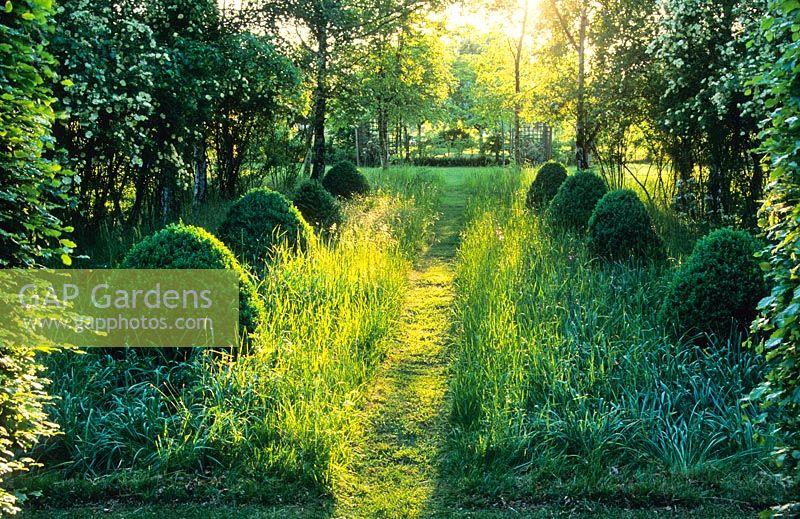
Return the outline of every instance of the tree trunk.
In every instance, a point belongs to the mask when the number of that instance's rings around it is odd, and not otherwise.
[[[403,127],[403,142],[405,150],[404,158],[405,162],[410,162],[411,158],[410,147],[410,137],[408,128],[405,124]]]
[[[303,175],[307,177],[311,175],[312,171],[313,155],[313,138],[314,136],[312,128],[306,126],[305,130],[304,143],[304,148],[306,151],[305,156],[303,162]]]
[[[675,177],[675,190],[673,203],[676,210],[687,214],[691,216],[697,216],[696,211],[696,207],[697,201],[693,199],[694,192],[693,179],[694,161],[687,145],[678,138],[669,143],[669,155]]]
[[[145,173],[146,167],[150,164],[146,163],[139,167],[136,175],[135,184],[135,190],[134,201],[128,216],[127,225],[129,228],[138,225],[144,204],[144,200],[146,196],[146,182],[147,178]]]
[[[201,143],[195,149],[194,187],[193,196],[193,205],[198,206],[204,201],[207,189],[207,163],[206,142],[204,138]]]
[[[590,165],[589,156],[589,143],[587,141],[586,114],[585,99],[585,57],[586,45],[587,13],[584,7],[581,12],[578,48],[578,58],[579,62],[578,79],[577,117],[576,132],[576,161],[578,170],[583,170],[588,169]]]
[[[496,162],[499,166],[501,158],[500,158],[501,152],[504,156],[505,136],[505,129],[504,124],[501,120],[500,127],[499,140],[497,146],[496,158]],[[503,164],[505,161],[503,155]]]
[[[380,156],[380,162],[381,168],[385,169],[388,167],[389,157],[389,146],[388,123],[388,114],[385,108],[382,107],[379,109],[378,122]]]
[[[354,131],[355,144],[356,166],[361,168],[361,153],[360,148],[359,131],[359,127],[357,126]]]
[[[326,88],[328,52],[327,26],[323,23],[319,28],[316,35],[318,46],[317,56],[316,85],[314,94],[313,131],[312,178],[321,180],[325,172],[325,130],[327,93]]]
[[[521,88],[521,59],[527,27],[529,0],[525,0],[522,24],[519,38],[517,42],[514,65],[515,87],[514,118],[513,156],[516,166],[522,165],[520,130],[521,98],[520,100]]]
[[[176,177],[177,173],[171,165],[162,170],[162,179],[159,188],[159,204],[161,224],[164,226],[176,220]]]
[[[417,129],[417,150],[418,158],[421,159],[424,157],[424,151],[422,138],[422,128],[423,124],[418,122]]]
[[[552,159],[552,128],[549,124],[545,124],[543,129],[544,151],[544,158],[546,162]]]
[[[237,152],[236,139],[233,133],[235,131],[226,120],[220,126],[216,145],[217,165],[216,169],[219,178],[220,194],[223,198],[230,200],[236,197],[238,189],[238,175],[241,158]]]

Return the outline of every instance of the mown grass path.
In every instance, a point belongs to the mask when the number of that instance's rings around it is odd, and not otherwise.
[[[334,517],[407,518],[427,516],[430,511],[438,476],[439,455],[446,433],[448,407],[447,398],[448,344],[454,298],[453,269],[460,233],[464,226],[464,197],[460,185],[448,186],[448,194],[442,199],[441,214],[434,228],[435,242],[418,260],[409,275],[409,286],[397,341],[393,346],[368,393],[366,407],[369,423],[363,444],[358,449],[355,489],[350,495],[338,496]]]

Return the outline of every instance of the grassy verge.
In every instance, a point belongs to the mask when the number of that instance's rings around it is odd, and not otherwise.
[[[264,276],[258,289],[269,310],[252,353],[235,359],[201,354],[186,363],[167,363],[153,355],[131,354],[121,360],[94,350],[85,354],[63,353],[48,359],[51,390],[60,399],[50,410],[51,418],[61,426],[62,435],[40,446],[34,454],[45,465],[42,471],[16,479],[14,486],[42,493],[39,505],[72,505],[78,502],[141,501],[169,503],[178,501],[279,503],[317,500],[352,484],[350,469],[353,447],[365,431],[361,408],[365,387],[385,353],[401,311],[410,259],[427,235],[439,186],[436,176],[407,173],[405,183],[382,182],[374,195],[347,207],[347,223],[334,240],[316,245],[302,255],[284,251]]]
[[[670,337],[656,318],[670,272],[666,265],[609,264],[590,258],[580,237],[554,232],[521,207],[520,181],[509,172],[506,180],[475,178],[470,184],[470,218],[456,271],[458,332],[451,388],[453,425],[448,468],[466,502],[477,505],[513,499],[526,503],[551,503],[579,499],[623,507],[694,506],[713,500],[747,511],[762,509],[780,499],[782,486],[765,464],[770,441],[755,434],[750,415],[739,403],[761,376],[758,360],[737,341],[705,350]],[[676,243],[669,250],[686,250],[686,244]]]

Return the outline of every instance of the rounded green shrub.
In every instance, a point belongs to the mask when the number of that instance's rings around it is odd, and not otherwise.
[[[344,161],[337,164],[330,169],[322,180],[322,184],[326,190],[338,198],[349,199],[357,195],[365,195],[369,193],[370,187],[366,177],[350,162]]]
[[[295,192],[293,199],[294,205],[300,212],[306,221],[321,230],[328,231],[334,226],[339,226],[342,222],[342,212],[339,204],[335,198],[317,181],[313,180],[309,180],[302,183]]]
[[[584,231],[597,203],[606,193],[607,189],[605,183],[601,178],[590,172],[580,172],[567,178],[558,189],[557,193],[548,206],[546,216],[548,221],[555,226],[573,230]]]
[[[609,192],[602,197],[595,207],[588,224],[588,246],[594,254],[614,260],[619,260],[631,257],[659,257],[663,255],[663,242],[655,232],[650,215],[636,193],[629,189],[618,189]]]
[[[265,310],[251,279],[228,248],[218,239],[202,228],[180,224],[173,224],[147,237],[133,247],[124,258],[121,266],[125,268],[148,269],[231,269],[239,275],[239,325],[247,333],[253,333],[264,318]]]
[[[255,265],[272,255],[274,248],[284,240],[292,247],[304,248],[313,232],[296,207],[285,197],[281,194],[266,188],[258,188],[249,191],[232,205],[218,231],[218,236],[242,259]]]
[[[754,254],[759,248],[758,242],[746,232],[723,229],[713,232],[698,242],[687,260],[675,274],[669,288],[662,313],[665,319],[674,326],[675,331],[681,334],[707,333],[724,339],[735,329],[746,331],[756,315],[756,307],[760,299],[766,295],[766,287],[762,272]]]
[[[542,165],[539,169],[536,177],[532,183],[527,193],[526,204],[529,209],[536,210],[545,208],[555,196],[560,186],[567,179],[567,170],[565,166],[559,162],[551,161]]]

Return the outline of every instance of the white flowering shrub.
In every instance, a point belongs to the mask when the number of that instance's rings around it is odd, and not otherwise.
[[[700,214],[720,222],[731,214],[740,214],[748,223],[753,224],[765,172],[758,159],[751,151],[757,144],[758,121],[763,111],[761,103],[749,96],[745,83],[753,75],[764,52],[761,45],[748,43],[766,10],[766,0],[731,2],[720,0],[660,0],[656,18],[658,31],[648,50],[657,64],[656,71],[663,82],[659,123],[669,138],[673,162],[678,178],[683,181],[677,195],[681,200],[681,211]],[[697,206],[689,208],[685,205],[690,201]]]
[[[135,223],[146,215],[164,222],[176,218],[182,194],[192,190],[198,168],[205,164],[208,154],[217,158],[215,172],[220,186],[236,191],[248,139],[257,133],[254,120],[273,118],[283,91],[294,91],[299,79],[290,61],[280,57],[265,38],[245,33],[222,20],[216,0],[158,0],[143,3],[133,0],[64,0],[58,9],[51,49],[61,64],[59,73],[72,84],[55,94],[65,114],[55,136],[68,152],[81,184],[80,209],[88,224],[97,224],[110,218]]]

